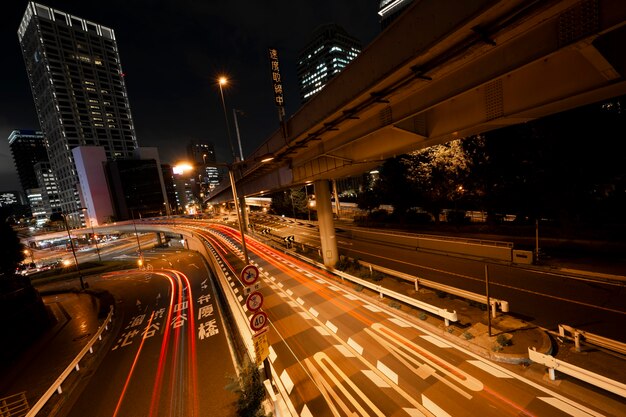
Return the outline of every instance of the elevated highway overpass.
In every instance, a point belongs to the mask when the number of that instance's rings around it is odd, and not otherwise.
[[[314,181],[321,231],[331,236],[331,241],[321,243],[330,265],[337,260],[330,207],[320,203],[331,200],[326,180],[363,173],[379,165],[389,157],[452,140],[527,121],[595,102],[626,94],[626,55],[621,50],[626,41],[626,2],[619,0],[473,0],[460,1],[422,0],[415,2],[391,25],[376,38],[359,56],[286,122],[286,126],[269,137],[247,160],[254,161],[270,153],[276,158],[269,164],[245,162],[237,187],[240,195],[256,195]],[[230,185],[224,185],[211,195],[210,204],[232,200]]]

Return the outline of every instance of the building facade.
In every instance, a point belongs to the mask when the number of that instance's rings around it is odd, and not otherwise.
[[[358,39],[350,35],[341,27],[335,24],[328,24],[315,29],[311,40],[299,54],[297,64],[297,72],[300,90],[300,99],[303,104],[321,90],[328,81],[340,72],[361,52],[362,46]]]
[[[8,139],[10,149],[23,192],[27,194],[26,190],[40,187],[35,169],[35,165],[40,162],[46,163],[48,159],[43,133],[41,131],[27,130],[13,130]]]
[[[62,211],[69,214],[80,209],[78,177],[71,149],[79,146],[104,146],[107,160],[130,157],[137,146],[137,142],[114,31],[109,28],[49,7],[33,2],[29,2],[18,30],[18,35],[39,120],[44,135],[50,163],[56,178]]]

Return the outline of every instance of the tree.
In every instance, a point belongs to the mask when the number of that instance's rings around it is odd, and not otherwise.
[[[1,221],[0,224],[0,253],[3,253],[0,257],[0,276],[4,278],[12,277],[15,273],[17,266],[24,260],[24,247],[21,243],[15,231],[8,223]]]
[[[419,198],[420,205],[434,216],[436,223],[443,208],[455,206],[457,201],[464,196],[466,183],[472,165],[472,161],[463,146],[463,139],[458,139],[446,143],[429,147],[412,153],[401,161],[406,166],[407,178]]]
[[[230,376],[230,383],[225,387],[239,396],[236,403],[237,416],[242,417],[264,417],[265,413],[262,407],[262,402],[265,397],[265,390],[258,367],[248,359],[246,358],[245,362],[242,367],[238,367],[238,376]]]

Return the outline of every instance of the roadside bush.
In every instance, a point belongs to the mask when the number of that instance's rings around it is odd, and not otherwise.
[[[467,340],[470,340],[474,338],[474,336],[470,333],[466,331],[466,332],[463,333],[463,337]]]
[[[512,340],[511,339],[508,335],[504,334],[501,334],[497,336],[496,341],[501,347],[508,346],[509,346],[512,344]]]

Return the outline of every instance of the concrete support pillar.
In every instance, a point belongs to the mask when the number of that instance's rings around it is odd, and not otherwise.
[[[242,217],[243,225],[242,229],[247,233],[248,232],[249,220],[248,212],[246,206],[245,196],[240,196],[239,199],[239,206],[241,211]]]
[[[341,216],[340,202],[337,190],[336,181],[335,179],[332,180],[333,190],[333,195],[335,203],[335,207],[337,219],[339,219]]]
[[[327,180],[317,180],[314,184],[319,228],[323,262],[325,266],[333,267],[339,260],[332,210],[330,195],[330,188]]]

